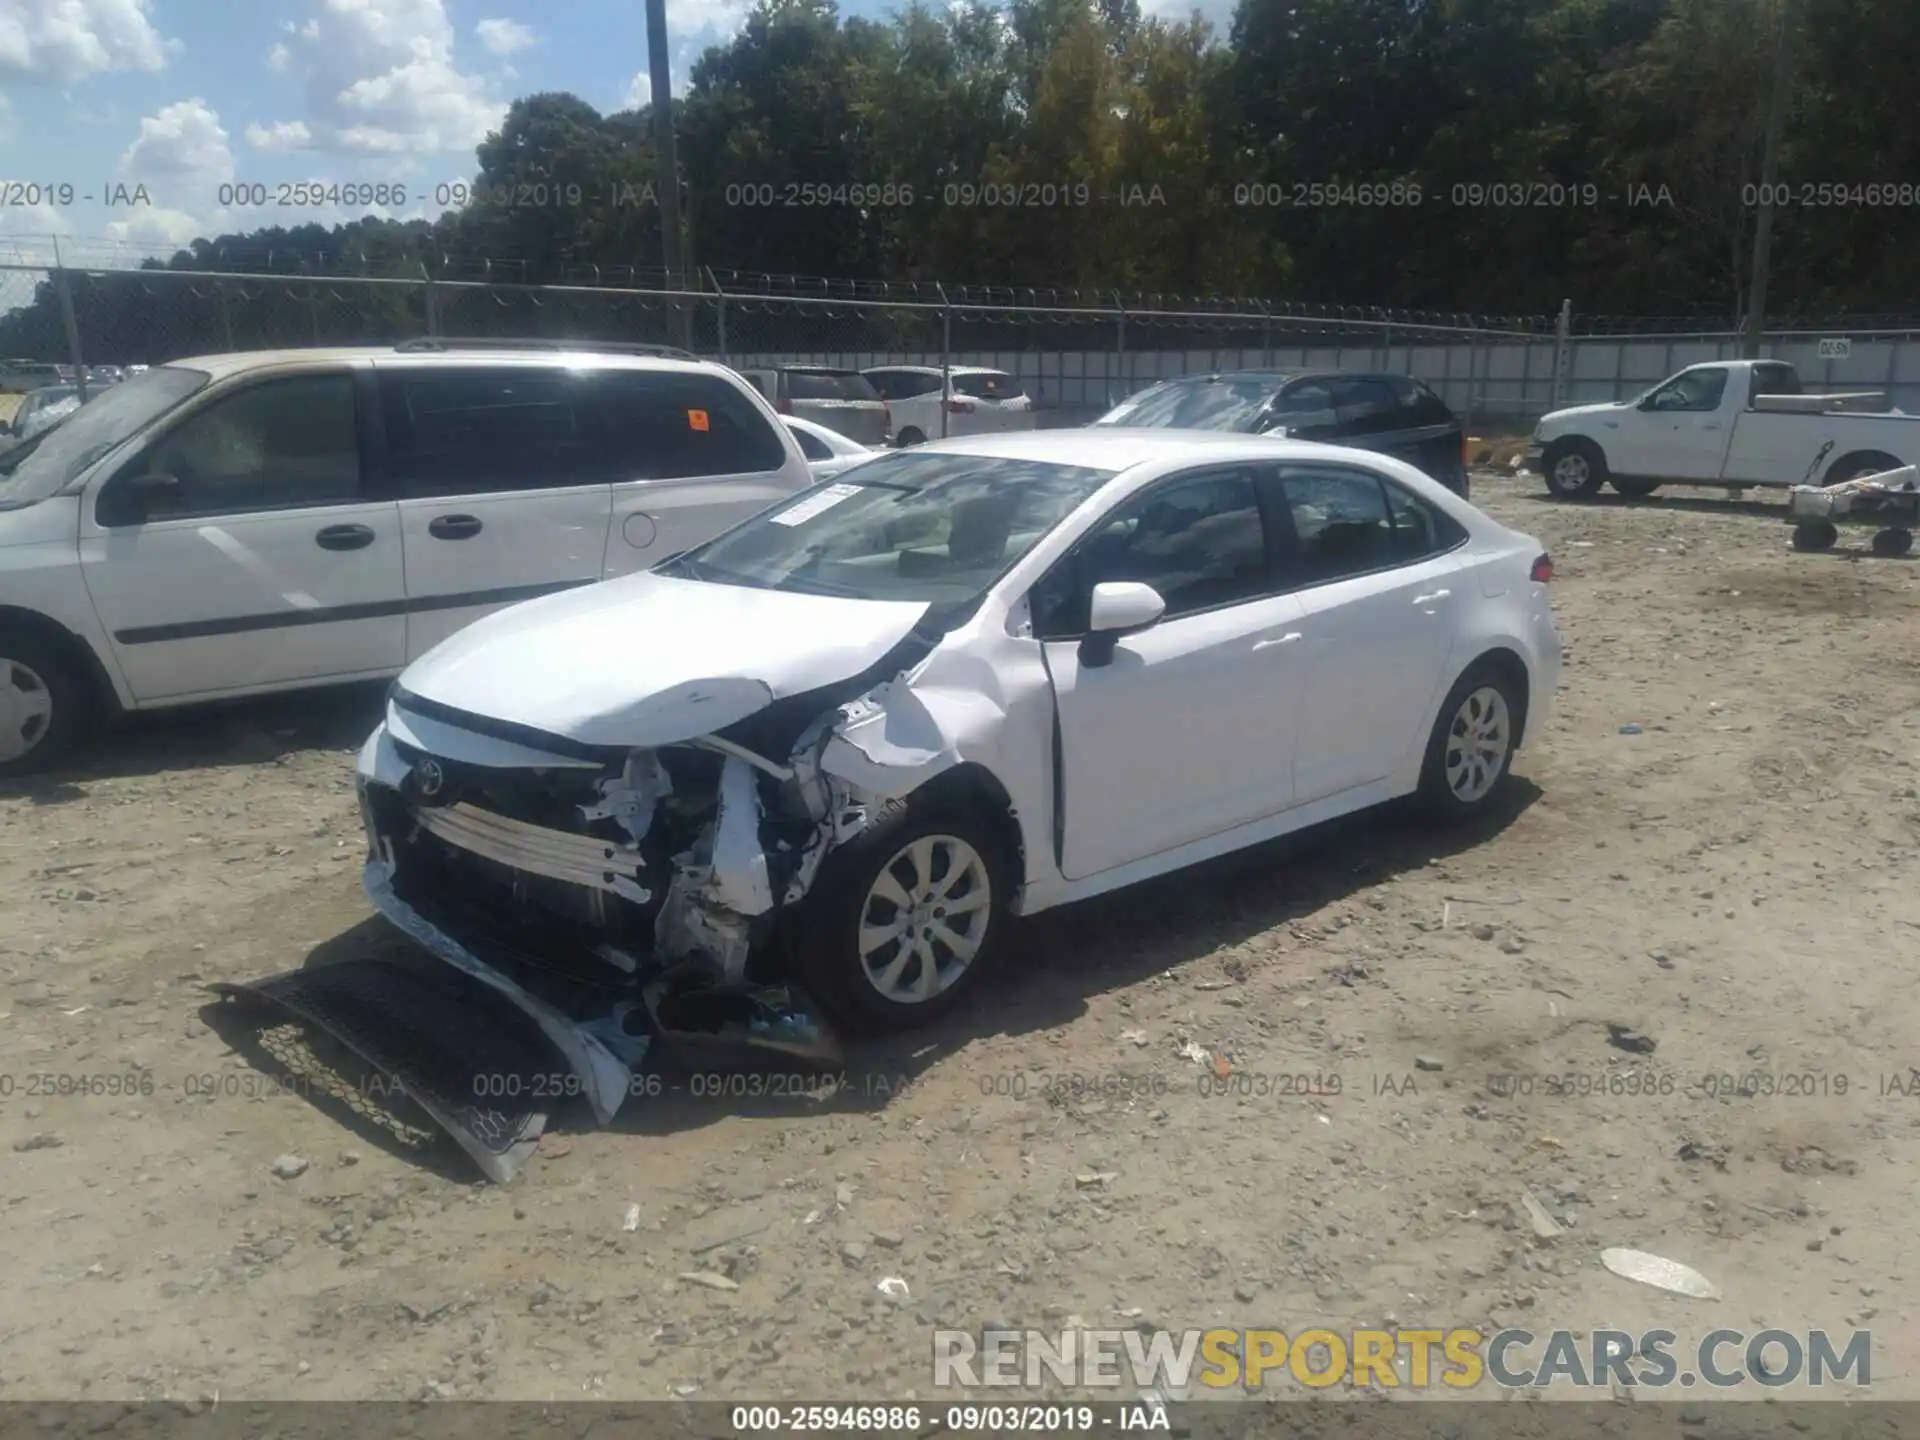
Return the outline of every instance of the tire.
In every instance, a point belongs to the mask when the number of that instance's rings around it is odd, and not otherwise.
[[[1643,498],[1657,492],[1661,482],[1639,477],[1624,477],[1614,476],[1610,481],[1612,488],[1621,495],[1634,498]]]
[[[1557,498],[1567,500],[1590,498],[1599,491],[1609,478],[1604,455],[1595,443],[1583,437],[1572,437],[1550,443],[1543,457],[1544,478],[1548,491]]]
[[[1821,483],[1824,487],[1846,482],[1863,476],[1901,467],[1900,462],[1890,456],[1874,453],[1866,453],[1844,457],[1835,463]]]
[[[1887,558],[1901,558],[1911,552],[1913,540],[1912,531],[1902,527],[1891,527],[1876,532],[1871,543],[1872,554]]]
[[[0,627],[0,779],[42,771],[69,753],[90,729],[95,713],[94,696],[83,672],[65,648],[30,630]]]
[[[1453,686],[1441,706],[1427,744],[1417,798],[1431,817],[1451,823],[1485,811],[1507,784],[1524,702],[1512,679],[1490,665],[1481,662],[1469,668]]]
[[[926,436],[916,427],[907,427],[896,434],[895,443],[897,448],[908,448],[925,443]]]
[[[989,974],[1008,926],[1014,869],[1004,845],[991,826],[950,805],[920,805],[898,802],[823,862],[797,931],[796,960],[800,980],[840,1027],[855,1034],[898,1032],[932,1022],[957,1006]],[[894,892],[919,901],[926,924],[919,940],[894,928],[903,908],[885,894],[889,881]],[[923,980],[935,988],[923,998],[909,998]],[[891,936],[862,943],[862,929]],[[966,956],[952,938],[970,943],[973,952]],[[975,902],[964,910],[950,908],[955,900]]]
[[[1831,522],[1815,520],[1803,522],[1795,526],[1792,535],[1792,545],[1795,550],[1806,552],[1819,552],[1829,550],[1837,543],[1838,530]]]

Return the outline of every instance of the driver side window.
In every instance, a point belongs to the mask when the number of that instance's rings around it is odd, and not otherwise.
[[[1257,597],[1271,588],[1265,529],[1251,474],[1233,470],[1169,482],[1132,499],[1084,538],[1032,591],[1034,633],[1041,639],[1069,638],[1087,632],[1092,587],[1109,581],[1135,581],[1153,586],[1167,603],[1162,621]]]
[[[1653,393],[1651,408],[1659,411],[1706,412],[1717,409],[1724,395],[1727,382],[1727,370],[1699,370],[1682,373]]]

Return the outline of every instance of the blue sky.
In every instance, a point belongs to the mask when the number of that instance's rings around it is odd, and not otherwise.
[[[42,258],[58,233],[71,253],[92,257],[112,246],[162,255],[197,235],[311,221],[333,224],[377,206],[243,207],[222,204],[222,186],[300,182],[406,184],[410,202],[396,214],[435,214],[434,187],[472,178],[475,146],[516,94],[567,89],[606,112],[645,102],[647,54],[642,0],[38,0],[0,0],[0,260]],[[735,31],[746,11],[746,0],[668,0],[676,90],[699,51]],[[114,205],[108,198],[143,185],[150,204]],[[852,0],[848,13],[881,13],[893,7],[884,0]]]

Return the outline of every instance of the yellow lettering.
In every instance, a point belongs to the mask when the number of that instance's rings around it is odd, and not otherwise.
[[[1432,1347],[1442,1344],[1445,1337],[1442,1331],[1435,1329],[1405,1330],[1398,1332],[1398,1341],[1409,1346],[1411,1354],[1411,1384],[1418,1389],[1431,1385],[1430,1354]]]
[[[1363,1330],[1355,1332],[1353,1339],[1353,1384],[1357,1387],[1367,1384],[1371,1378],[1386,1388],[1398,1387],[1399,1379],[1392,1362],[1396,1346],[1394,1336],[1389,1332],[1381,1330]]]
[[[1469,1388],[1479,1383],[1485,1372],[1485,1359],[1477,1352],[1482,1338],[1476,1330],[1455,1330],[1447,1334],[1443,1348],[1448,1360],[1461,1369],[1456,1373],[1449,1373],[1443,1377],[1444,1383],[1454,1388]]]
[[[1253,1330],[1246,1332],[1244,1349],[1246,1385],[1251,1388],[1262,1384],[1265,1370],[1275,1368],[1284,1369],[1288,1362],[1288,1345],[1285,1333],[1277,1330]]]
[[[1315,1388],[1324,1388],[1339,1383],[1346,1373],[1348,1365],[1348,1351],[1346,1343],[1333,1331],[1322,1329],[1310,1329],[1299,1334],[1292,1345],[1290,1359],[1291,1372],[1300,1383]],[[1317,1345],[1324,1346],[1328,1353],[1329,1363],[1326,1371],[1314,1372],[1311,1368],[1311,1351]]]
[[[1212,1330],[1203,1335],[1200,1349],[1205,1367],[1201,1376],[1201,1383],[1218,1389],[1238,1384],[1240,1373],[1239,1359],[1234,1349],[1237,1334],[1230,1330]]]

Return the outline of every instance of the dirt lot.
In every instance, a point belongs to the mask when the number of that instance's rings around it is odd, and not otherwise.
[[[1548,541],[1570,663],[1556,716],[1523,755],[1513,813],[1479,833],[1438,838],[1391,816],[1365,820],[1033,922],[998,993],[938,1032],[859,1056],[851,1088],[831,1100],[711,1098],[686,1089],[632,1102],[612,1130],[562,1133],[510,1191],[377,1145],[240,1061],[204,1019],[204,986],[394,942],[362,902],[350,751],[376,718],[376,696],[313,698],[131,724],[94,763],[56,779],[0,790],[0,1215],[0,1397],[928,1397],[930,1326],[1097,1324],[1666,1326],[1693,1340],[1712,1327],[1873,1329],[1875,1394],[1919,1395],[1910,1246],[1920,1101],[1891,1092],[1919,1056],[1920,570],[1898,560],[1790,554],[1778,509],[1711,498],[1554,507],[1515,480],[1482,479],[1486,508]],[[1653,1249],[1704,1271],[1724,1298],[1690,1301],[1608,1275],[1597,1256],[1609,1244]],[[1252,1094],[1202,1095],[1213,1069],[1178,1053],[1189,1042],[1227,1060]],[[131,1075],[151,1077],[152,1094],[44,1093]],[[1526,1188],[1566,1230],[1542,1241],[1518,1205]],[[1652,1038],[1651,1056],[1610,1044],[1609,1021]],[[875,1286],[903,1277],[911,1298],[891,1305]],[[682,1281],[687,1272],[730,1276],[736,1290]],[[1490,1093],[1489,1075],[1515,1075],[1520,1093]]]

